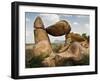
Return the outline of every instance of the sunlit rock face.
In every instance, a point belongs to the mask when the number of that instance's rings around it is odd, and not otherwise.
[[[52,51],[51,47],[47,40],[44,40],[39,42],[34,46],[33,53],[34,51],[34,56],[37,56],[46,57],[50,55]]]
[[[38,29],[36,28],[42,28],[43,30],[44,26],[42,19],[38,16],[38,18],[37,16],[34,22],[34,28]]]
[[[53,52],[54,56],[50,56],[46,58],[42,61],[42,64],[45,66],[52,67],[57,66],[61,66],[65,64],[63,63],[66,63],[70,60],[75,62],[79,62],[84,58],[84,54],[86,57],[87,51],[87,49],[82,46],[81,45],[79,42],[73,42],[69,47],[68,49],[62,52],[58,53],[54,53]],[[89,53],[89,52],[88,51],[88,53]]]
[[[49,57],[45,58],[42,62],[43,66],[50,67],[55,67],[56,66],[54,57]]]
[[[65,42],[66,42],[70,39],[71,42],[80,42],[85,41],[85,37],[84,39],[80,34],[71,32],[72,33],[70,33],[66,35],[65,33]]]
[[[50,40],[47,33],[47,32],[43,29],[38,28],[40,29],[35,29],[34,31],[34,35],[35,43],[37,43],[41,41],[46,40],[47,40],[49,44],[50,42]]]
[[[41,18],[39,17],[37,17],[34,23],[34,29],[35,27],[34,33],[35,45],[33,49],[33,53],[34,51],[33,55],[37,57],[40,56],[42,57],[40,58],[44,57],[42,58],[49,56],[51,54],[52,50],[49,38],[47,32],[45,31],[43,23]]]
[[[46,28],[47,33],[53,36],[61,36],[69,33],[71,30],[70,24],[66,21],[64,20],[62,20],[58,22],[57,23]]]

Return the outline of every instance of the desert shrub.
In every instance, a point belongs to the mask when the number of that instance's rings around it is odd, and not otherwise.
[[[52,43],[52,47],[53,51],[57,53],[61,48],[61,45],[63,44],[60,44]]]
[[[41,57],[33,57],[29,62],[29,66],[27,67],[33,68],[38,67],[42,67],[42,62],[41,64],[42,60],[42,59],[39,58]]]
[[[46,54],[41,54],[40,56],[37,57],[33,56],[34,55],[31,49],[26,50],[26,60],[25,61],[26,61],[26,68],[35,68],[35,67],[43,67],[42,63],[41,63],[44,60],[44,58],[48,57],[48,56],[46,56],[45,57],[41,55],[46,55]],[[29,59],[31,57],[31,59]],[[32,55],[32,56],[31,55]]]
[[[26,49],[25,52],[25,61],[26,67],[29,67],[30,63],[28,62],[32,59],[33,55],[32,57],[33,54],[32,49]]]
[[[83,56],[82,60],[80,60],[79,62],[73,63],[76,65],[89,65],[89,54],[87,54]]]

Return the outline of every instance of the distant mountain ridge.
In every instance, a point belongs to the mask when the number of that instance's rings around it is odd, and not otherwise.
[[[55,40],[54,43],[64,43],[66,41],[62,40]]]

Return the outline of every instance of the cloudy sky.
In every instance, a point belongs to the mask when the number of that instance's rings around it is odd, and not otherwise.
[[[44,23],[45,28],[49,26],[50,25],[55,24],[57,21],[62,20],[67,20],[70,24],[72,28],[71,29],[72,32],[76,32],[82,34],[83,33],[87,33],[89,36],[89,29],[90,31],[89,22],[89,15],[83,15],[85,14],[81,15],[77,14],[79,15],[76,14],[72,15],[73,14],[53,14],[39,13],[29,12],[25,12],[25,16],[26,28],[26,43],[34,43],[34,31],[33,33],[34,29],[34,24],[33,24],[35,19],[36,19],[37,16],[40,16],[42,19]],[[49,35],[50,41],[53,42],[56,40],[62,40],[63,41],[64,40],[64,36],[56,37],[52,37],[54,36]]]

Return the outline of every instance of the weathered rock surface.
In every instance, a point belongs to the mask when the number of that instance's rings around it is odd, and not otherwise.
[[[74,41],[79,42],[85,41],[85,39],[83,37],[76,33],[70,32],[72,33],[66,34],[65,33],[65,37],[66,41],[65,39],[66,43],[68,38],[69,39],[70,37],[71,42],[76,42]]]
[[[42,20],[39,16],[35,19],[34,24],[34,28],[39,29],[37,28],[41,28],[44,29],[44,25]]]
[[[42,29],[38,28],[40,29],[35,29],[34,31],[34,35],[35,43],[37,43],[41,41],[46,40],[48,41],[48,44],[50,44],[50,40],[46,31],[44,30],[46,29]]]
[[[67,63],[68,60],[72,60],[76,62],[82,60],[84,55],[85,55],[90,52],[85,48],[82,46],[81,45],[81,44],[77,42],[73,42],[68,49],[63,52],[59,53],[54,53],[54,56],[52,57],[53,56],[45,58],[43,62],[42,62],[44,66],[49,66],[47,67],[51,66],[49,67],[53,66],[51,67],[56,66],[60,66],[64,64],[66,60]]]
[[[51,56],[46,58],[42,61],[43,66],[50,67],[55,67],[56,65],[55,60],[55,56]]]
[[[33,53],[34,51],[33,55],[36,57],[40,57],[43,58],[49,56],[51,54],[52,50],[52,49],[48,35],[44,28],[44,26],[41,18],[39,17],[37,17],[34,23],[35,28],[34,33],[35,45],[33,49]]]
[[[54,36],[61,36],[69,33],[71,30],[70,24],[66,21],[64,20],[62,20],[58,22],[57,23],[46,28],[47,33]]]
[[[37,56],[41,56],[41,59],[43,57],[44,58],[50,55],[52,51],[52,50],[51,46],[47,40],[43,40],[39,42],[34,46],[33,50],[34,54],[33,52],[34,56],[39,57]]]

